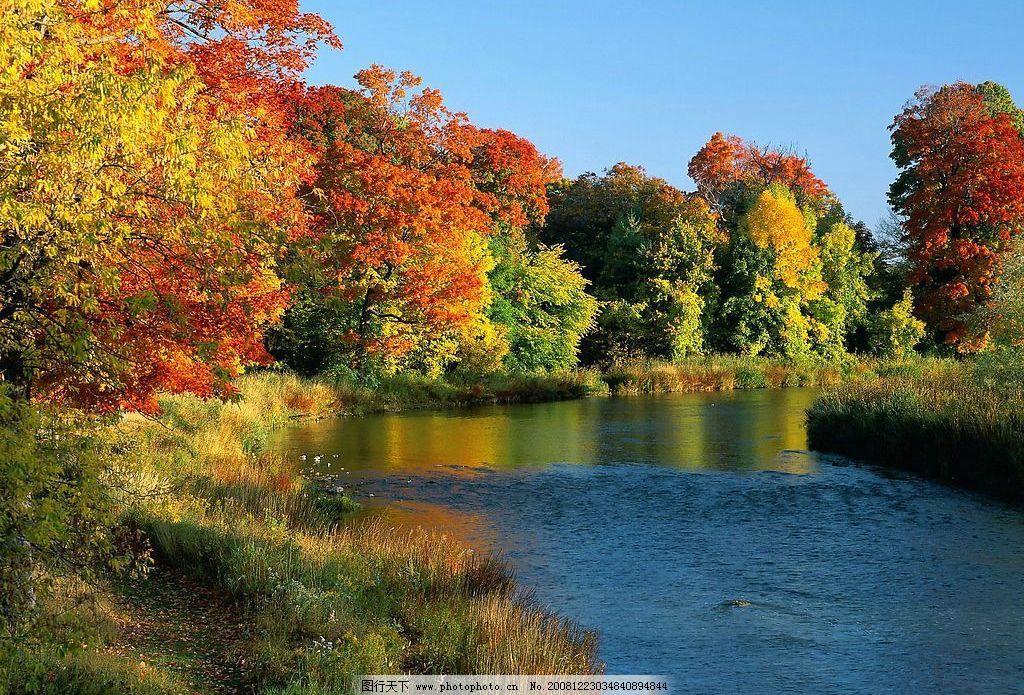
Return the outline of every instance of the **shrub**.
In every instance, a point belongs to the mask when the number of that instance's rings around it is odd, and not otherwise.
[[[23,401],[10,399],[0,391],[0,630],[17,631],[30,624],[36,612],[40,593],[46,590],[51,572],[62,570],[88,574],[101,561],[110,561],[114,556],[110,531],[114,511],[102,480],[102,446],[94,433],[78,431],[85,425],[69,416],[59,418],[50,413],[40,413]]]
[[[869,344],[873,352],[880,357],[892,359],[905,359],[913,355],[914,350],[925,334],[925,324],[913,315],[913,298],[908,288],[901,299],[891,309],[880,312],[873,319],[869,328]]]

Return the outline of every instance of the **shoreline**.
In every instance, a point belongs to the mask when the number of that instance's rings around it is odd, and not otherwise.
[[[914,377],[892,377],[850,384],[826,391],[812,404],[807,417],[808,441],[812,448],[914,473],[958,487],[979,491],[1007,501],[1024,501],[1024,394],[1009,393],[994,384],[982,385],[967,367],[953,362]]]

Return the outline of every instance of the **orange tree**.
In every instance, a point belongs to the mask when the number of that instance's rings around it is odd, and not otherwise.
[[[479,174],[471,167],[476,150],[496,155],[488,140],[461,115],[449,112],[437,90],[419,89],[419,77],[374,66],[357,74],[360,91],[332,87],[308,89],[296,111],[294,128],[316,155],[315,175],[304,195],[312,217],[310,242],[295,247],[288,276],[303,287],[299,302],[270,342],[275,352],[301,370],[312,372],[337,363],[364,376],[372,372],[388,373],[407,366],[434,367],[452,356],[457,338],[477,320],[488,300],[486,273],[491,267],[485,239],[491,228],[492,214],[526,215],[512,195],[497,195],[476,184]],[[486,181],[495,190],[514,189],[518,182]]]
[[[247,364],[266,360],[261,329],[281,312],[288,299],[274,268],[283,241],[303,233],[304,213],[294,193],[309,164],[306,152],[287,139],[285,102],[316,42],[333,39],[320,19],[299,14],[295,3],[254,0],[163,2],[152,0],[0,0],[0,321],[0,621],[16,631],[27,624],[50,570],[59,567],[83,574],[111,552],[114,508],[106,501],[105,448],[90,433],[93,413],[125,408],[153,411],[157,390],[227,395],[229,379]]]
[[[303,373],[313,373],[334,367],[365,380],[409,368],[436,374],[457,359],[497,368],[522,331],[505,323],[520,314],[509,311],[489,316],[486,311],[494,295],[490,279],[536,271],[526,267],[494,269],[496,263],[515,265],[535,257],[521,244],[524,226],[541,221],[548,212],[545,185],[560,165],[541,156],[530,142],[508,131],[475,128],[463,115],[447,110],[438,91],[421,87],[417,76],[374,66],[357,74],[358,91],[332,86],[307,90],[295,111],[294,128],[316,158],[315,176],[302,192],[311,216],[311,236],[293,247],[286,276],[301,289],[282,326],[269,336],[273,353]],[[571,326],[553,333],[578,342],[579,325],[589,323],[585,301],[582,320],[574,308],[566,312]],[[558,352],[561,364],[572,358],[576,344]],[[541,256],[557,265],[558,253]],[[514,246],[524,254],[503,253]],[[579,274],[572,265],[560,269]],[[518,363],[513,353],[507,364]]]

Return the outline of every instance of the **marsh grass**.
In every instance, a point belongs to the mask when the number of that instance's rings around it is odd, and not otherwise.
[[[338,394],[337,403],[340,411],[349,414],[359,414],[429,408],[459,407],[492,404],[524,403],[575,399],[607,394],[607,387],[598,372],[591,370],[579,370],[540,375],[498,373],[475,378],[459,377],[433,378],[413,373],[401,374],[383,379],[372,388],[341,381],[335,385]]]
[[[654,360],[637,360],[614,365],[605,372],[604,378],[612,394],[623,395],[650,393],[722,391],[729,390],[833,385],[871,369],[869,364],[852,360],[835,364],[819,362],[783,362],[757,357],[727,356],[704,357],[678,362],[669,362]]]
[[[808,436],[812,447],[899,468],[1006,497],[1024,498],[1024,391],[986,382],[969,364],[945,360],[920,360],[886,370],[883,377],[846,384],[823,393],[808,411]]]

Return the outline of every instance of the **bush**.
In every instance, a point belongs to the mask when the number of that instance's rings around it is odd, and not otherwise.
[[[114,510],[103,483],[102,447],[95,434],[79,432],[84,423],[38,412],[25,402],[12,400],[0,391],[0,629],[14,633],[28,626],[34,618],[41,592],[46,591],[51,573],[59,571],[86,573],[114,556],[110,530],[114,520]]]
[[[908,288],[901,299],[891,309],[880,312],[873,319],[869,327],[869,345],[874,354],[882,358],[902,360],[912,356],[916,347],[925,334],[925,324],[913,315],[913,298]]]

